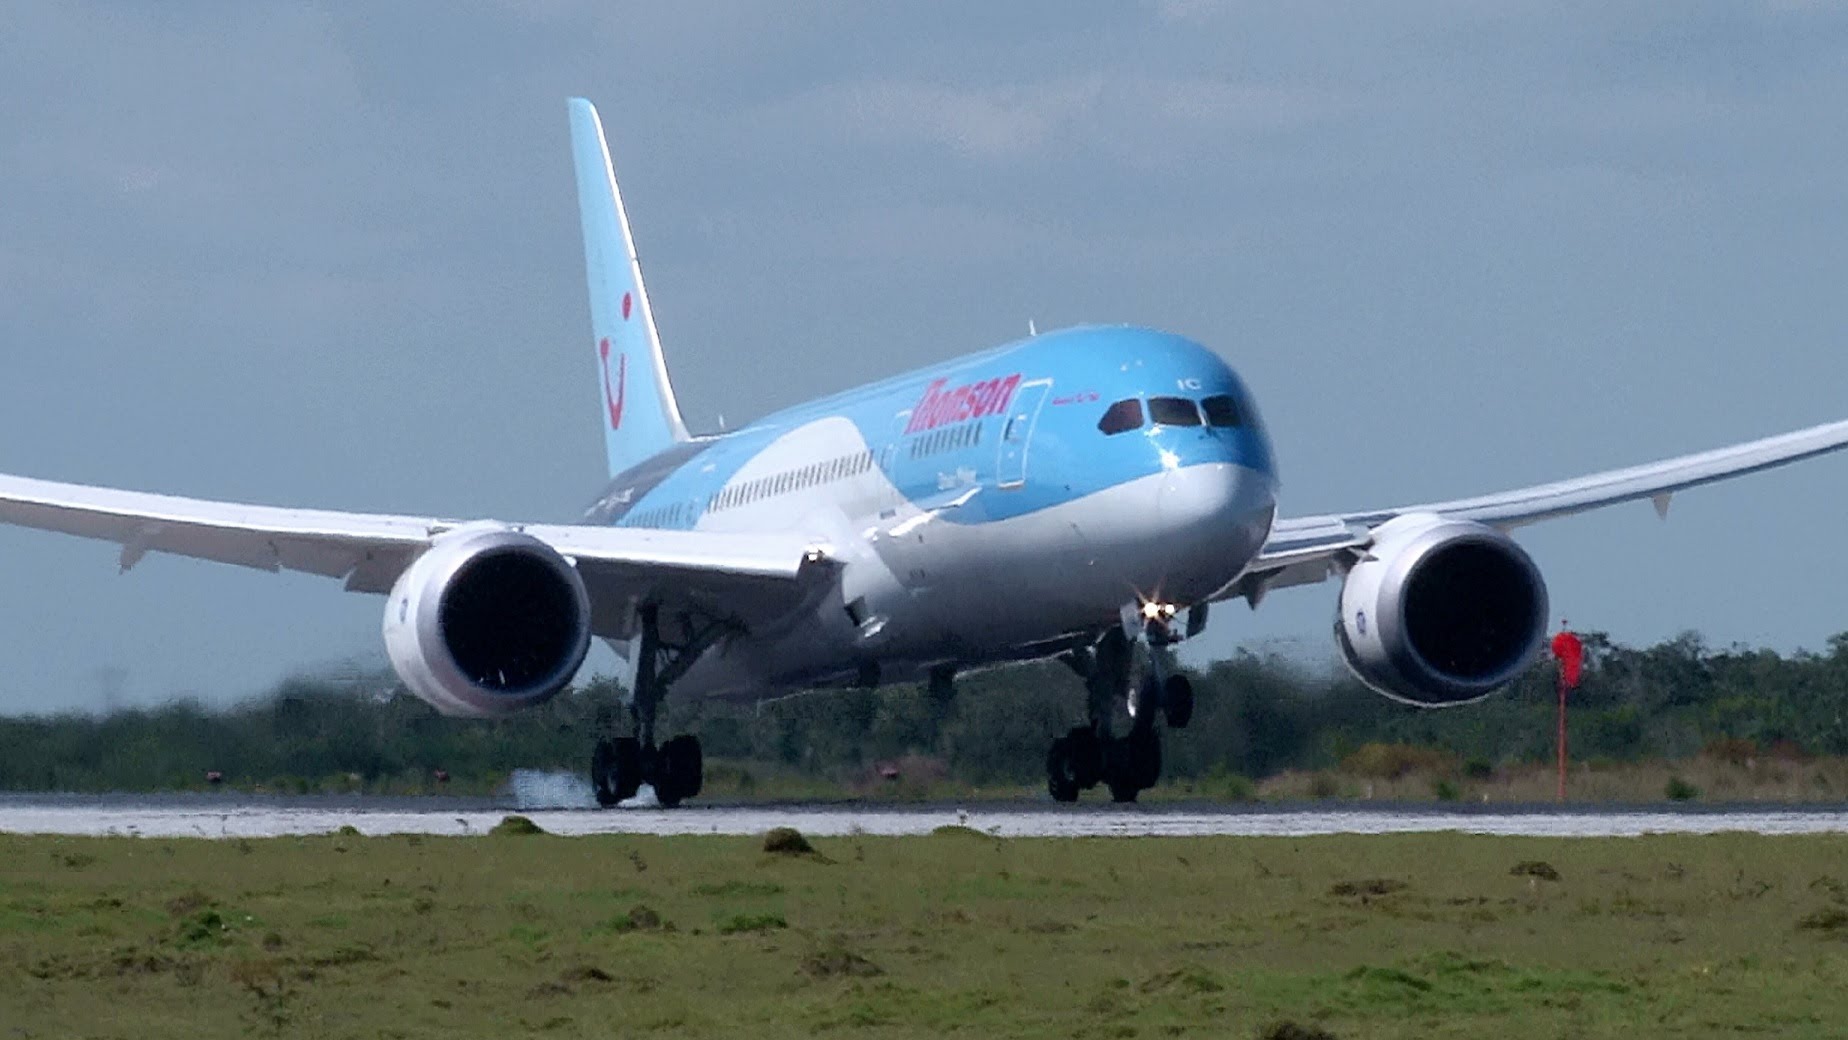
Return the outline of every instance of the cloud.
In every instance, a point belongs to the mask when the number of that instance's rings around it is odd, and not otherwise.
[[[801,118],[825,121],[866,142],[902,148],[922,147],[985,163],[1015,163],[1099,155],[1146,164],[1173,160],[1218,144],[1227,135],[1247,136],[1294,130],[1361,110],[1360,98],[1335,91],[1198,76],[1141,78],[1094,73],[1010,84],[971,86],[916,80],[874,80],[829,84],[792,100],[787,106]]]
[[[827,85],[796,102],[809,116],[826,120],[867,141],[904,147],[918,144],[947,149],[969,159],[996,161],[1041,155],[1096,105],[1101,85],[1095,79],[976,89],[924,82],[870,81]]]

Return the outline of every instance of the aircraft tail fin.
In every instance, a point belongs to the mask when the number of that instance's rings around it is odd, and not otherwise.
[[[669,378],[632,238],[597,111],[589,101],[575,97],[569,101],[573,153],[584,243],[593,333],[597,354],[608,465],[612,476],[689,438]]]

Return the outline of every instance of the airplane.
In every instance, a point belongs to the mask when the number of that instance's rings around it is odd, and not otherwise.
[[[578,522],[557,525],[252,506],[0,475],[0,521],[117,543],[124,572],[152,551],[341,579],[350,591],[385,595],[383,645],[405,688],[444,714],[496,718],[541,704],[568,686],[595,638],[608,642],[633,667],[627,735],[602,734],[591,751],[590,775],[600,805],[624,803],[647,785],[664,807],[699,795],[705,770],[699,740],[683,733],[657,743],[658,712],[665,696],[764,699],[811,689],[925,681],[936,696],[951,697],[959,672],[1059,658],[1085,681],[1088,721],[1050,741],[1046,788],[1063,803],[1102,783],[1116,802],[1132,801],[1161,776],[1161,728],[1185,728],[1195,706],[1190,682],[1169,663],[1168,648],[1205,628],[1212,605],[1339,578],[1334,640],[1348,667],[1377,693],[1427,708],[1475,702],[1511,682],[1538,653],[1550,613],[1541,571],[1508,532],[1527,524],[1646,497],[1664,511],[1672,493],[1848,447],[1848,420],[1700,453],[1476,498],[1280,519],[1274,455],[1252,393],[1221,355],[1182,336],[1139,326],[1090,326],[1051,331],[788,408],[728,433],[690,434],[677,404],[600,121],[587,99],[568,102],[609,482]]]

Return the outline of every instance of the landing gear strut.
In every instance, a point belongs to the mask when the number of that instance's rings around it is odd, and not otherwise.
[[[650,605],[640,608],[640,637],[635,651],[636,669],[631,707],[633,722],[631,735],[600,738],[592,754],[591,779],[599,805],[608,808],[634,796],[643,784],[651,785],[662,807],[675,807],[684,799],[698,795],[703,785],[703,753],[697,737],[682,733],[657,746],[655,733],[657,710],[667,688],[689,668],[694,660],[726,632],[725,626],[712,625],[693,633],[685,644],[668,646],[661,639],[658,607]]]
[[[1080,648],[1064,659],[1086,682],[1089,722],[1054,740],[1047,757],[1048,790],[1054,801],[1075,802],[1080,792],[1104,783],[1116,803],[1131,802],[1160,779],[1162,760],[1161,741],[1155,725],[1158,714],[1174,729],[1186,728],[1195,705],[1190,681],[1183,675],[1168,673],[1161,650],[1176,640],[1165,619],[1136,619],[1126,614],[1123,625],[1111,628],[1094,648]],[[1138,642],[1148,645],[1150,669],[1142,684],[1131,690]],[[1132,722],[1127,735],[1114,736],[1112,720],[1119,701],[1126,706]]]

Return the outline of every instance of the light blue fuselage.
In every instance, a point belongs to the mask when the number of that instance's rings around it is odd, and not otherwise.
[[[842,566],[839,586],[799,622],[745,633],[706,653],[676,688],[688,694],[750,697],[832,682],[906,680],[937,666],[964,668],[1049,654],[1116,624],[1125,605],[1152,600],[1188,607],[1209,598],[1236,578],[1263,545],[1274,515],[1277,484],[1271,449],[1250,393],[1224,359],[1177,335],[1133,327],[1083,327],[1041,335],[781,411],[734,432],[688,442],[619,474],[586,518],[591,522],[651,528],[741,531],[796,530],[824,543]]]

